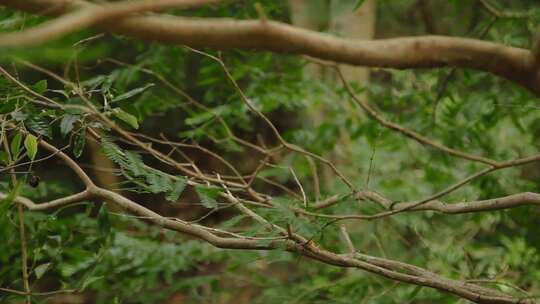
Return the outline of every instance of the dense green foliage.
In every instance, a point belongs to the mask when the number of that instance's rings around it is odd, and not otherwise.
[[[42,66],[80,85],[101,113],[131,131],[211,149],[232,164],[242,174],[250,174],[264,157],[235,141],[231,134],[252,143],[273,147],[279,141],[259,117],[248,109],[216,60],[181,46],[161,45],[85,30],[33,49],[0,50],[1,66],[33,90],[67,107],[48,108],[32,102],[37,98],[3,76],[0,80],[2,131],[10,122],[23,130],[8,133],[9,151],[0,151],[0,170],[17,160],[24,162],[49,155],[37,145],[37,138],[44,138],[64,150],[92,173],[93,153],[105,155],[119,167],[114,173],[120,182],[112,186],[147,207],[163,214],[256,236],[266,233],[262,226],[227,208],[220,196],[224,190],[204,183],[188,185],[188,178],[127,143],[78,107],[87,105],[75,88],[26,65],[25,61]],[[32,291],[73,290],[89,303],[341,303],[455,303],[457,298],[431,289],[396,283],[369,273],[322,264],[284,251],[221,250],[173,231],[164,230],[99,202],[84,202],[54,210],[24,212]],[[377,124],[355,104],[340,83],[313,81],[302,72],[310,62],[298,56],[236,50],[221,52],[203,50],[221,58],[253,106],[268,116],[286,140],[332,160],[356,188],[374,190],[397,202],[422,199],[485,167],[426,147]],[[540,106],[537,99],[520,87],[488,73],[463,69],[440,68],[421,70],[374,70],[369,86],[353,85],[357,93],[367,93],[371,104],[387,118],[450,147],[502,161],[531,155],[540,149]],[[348,221],[346,225],[359,252],[411,263],[455,279],[490,279],[487,285],[513,294],[535,296],[540,293],[540,208],[522,207],[511,210],[453,215],[428,212],[409,212],[374,221]],[[512,1],[511,10],[527,10],[531,17],[515,19],[494,18],[469,0],[435,4],[442,34],[475,37],[527,49],[540,16],[540,8],[535,1]],[[68,169],[52,158],[18,167],[16,184],[6,170],[0,171],[0,192],[46,201],[80,191],[81,185]],[[256,180],[253,188],[272,195],[279,208],[256,210],[271,222],[291,229],[334,251],[346,251],[337,224],[328,219],[300,216],[290,208],[299,201],[282,189]],[[475,180],[442,199],[449,202],[485,199],[527,191],[540,192],[540,166],[534,164],[501,170]],[[10,197],[0,202],[0,287],[22,290],[20,241],[16,207]],[[300,193],[295,178],[299,179],[310,203],[316,201],[312,165],[305,155],[283,151],[275,158],[276,164],[263,169],[259,174]],[[376,213],[381,207],[350,198],[347,186],[321,163],[317,163],[323,199],[338,193],[343,201],[325,210],[325,214]],[[399,15],[415,1],[379,1],[378,35],[382,37],[422,33],[422,26]],[[176,14],[259,18],[253,1],[242,1]],[[0,12],[0,29],[12,31],[41,24],[46,18],[5,10]],[[234,174],[226,165],[194,148],[178,146],[207,173]],[[259,1],[270,18],[288,22],[289,11],[285,1]],[[89,126],[104,133],[99,152],[88,146]],[[0,303],[16,303],[22,296],[0,291]],[[54,296],[33,296],[34,303],[55,303]],[[35,188],[29,182],[35,174],[41,180]],[[198,106],[184,97],[179,89],[196,99]],[[167,155],[167,146],[153,143]]]

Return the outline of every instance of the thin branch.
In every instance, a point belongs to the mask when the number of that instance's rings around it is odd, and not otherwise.
[[[384,207],[392,210],[394,214],[406,211],[435,211],[447,214],[457,214],[492,211],[535,205],[540,207],[540,194],[531,192],[523,192],[502,197],[484,200],[453,203],[446,203],[436,200],[429,201],[420,205],[416,202],[401,202],[392,205],[387,199],[376,201]],[[381,215],[388,216],[389,214],[385,213],[381,213],[373,215],[361,215],[353,214],[337,215],[317,213],[298,209],[293,209],[297,212],[304,214],[318,217],[342,220],[360,219],[361,220],[373,220],[381,217]]]
[[[352,241],[350,238],[349,234],[347,231],[345,226],[341,224],[340,228],[340,232],[344,241],[347,246],[348,250],[350,254],[354,254],[356,251],[356,250]]]
[[[25,231],[24,210],[21,205],[17,205],[17,212],[19,223],[19,235],[20,239],[21,259],[21,265],[22,279],[24,288],[26,295],[26,304],[31,304],[31,297],[30,295],[31,291],[29,283],[28,266],[28,257],[26,235]],[[8,142],[5,129],[5,123],[6,122],[2,121],[2,128],[1,133],[3,134],[2,143],[4,147],[4,151],[6,152],[9,164],[13,161]],[[13,168],[9,170],[13,187],[17,187],[18,185],[16,175]]]
[[[332,65],[336,70],[342,82],[344,87],[349,95],[368,115],[374,119],[381,125],[387,128],[400,133],[422,144],[427,145],[450,155],[461,158],[486,164],[493,166],[497,166],[499,162],[483,157],[474,155],[453,149],[439,143],[433,141],[424,136],[397,124],[389,121],[384,118],[364,100],[358,98],[351,87],[338,66],[336,65]]]
[[[494,16],[498,18],[510,18],[514,19],[529,18],[533,16],[534,15],[528,12],[517,12],[503,11],[499,10],[492,4],[487,0],[479,0],[479,1],[482,5],[484,9]]]
[[[75,194],[64,197],[58,199],[43,203],[35,203],[31,200],[24,197],[17,197],[13,200],[17,203],[23,205],[30,210],[35,211],[41,211],[55,208],[87,200],[91,199],[93,197],[89,191],[85,190],[85,191]],[[8,194],[0,192],[0,199],[4,199],[8,197]]]
[[[220,64],[227,78],[231,83],[243,101],[249,109],[260,117],[268,126],[271,129],[275,136],[284,147],[290,150],[310,157],[323,163],[329,167],[340,179],[344,183],[354,192],[356,191],[354,186],[337,168],[332,162],[323,157],[308,151],[296,145],[290,143],[285,140],[270,119],[254,106],[235,80],[234,78],[225,64],[221,59],[207,53],[189,47],[185,47],[194,52],[202,55],[214,60]]]
[[[78,290],[73,289],[69,290],[60,290],[44,292],[25,292],[23,291],[0,287],[0,291],[11,293],[19,295],[34,296],[49,296],[62,293],[74,293],[78,291]]]
[[[407,267],[416,271],[422,275],[402,273],[395,264],[400,262],[390,263],[383,267],[371,262],[361,260],[354,257],[348,257],[330,252],[321,248],[314,243],[292,232],[288,233],[286,230],[268,222],[257,214],[245,207],[242,210],[261,223],[276,228],[285,236],[291,236],[286,239],[272,239],[263,241],[236,237],[221,237],[198,225],[164,217],[117,193],[94,186],[87,189],[89,195],[113,202],[138,216],[143,216],[156,225],[180,232],[206,241],[215,246],[220,248],[262,250],[284,248],[289,251],[299,253],[307,257],[332,265],[359,268],[395,280],[439,289],[479,303],[516,303],[517,299],[494,290],[488,289],[472,284],[466,284],[434,275],[415,266],[411,265]],[[238,206],[243,206],[231,193],[226,191],[229,199]],[[68,156],[61,158],[76,167],[76,162],[67,160]],[[63,155],[50,146],[50,150],[58,155]],[[377,258],[367,256],[373,260]],[[218,176],[217,181],[222,179]],[[222,184],[227,190],[226,185]]]

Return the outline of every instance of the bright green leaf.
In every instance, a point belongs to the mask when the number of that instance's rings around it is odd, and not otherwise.
[[[10,148],[13,160],[17,159],[21,151],[20,149],[21,147],[22,139],[22,135],[21,133],[17,133],[13,138],[11,142]]]
[[[154,84],[151,83],[143,87],[137,88],[124,93],[111,100],[111,104],[113,102],[116,102],[127,99],[143,92],[148,88],[153,86]]]
[[[86,134],[83,130],[82,132],[77,133],[74,140],[74,145],[73,152],[75,157],[78,158],[81,156],[84,150],[86,141]]]
[[[133,128],[138,130],[139,126],[137,119],[134,115],[131,114],[126,112],[119,108],[116,108],[112,110],[113,115],[119,119],[123,121]]]
[[[24,145],[26,149],[27,156],[32,160],[34,160],[38,150],[38,144],[37,139],[34,135],[30,134],[28,134],[25,139],[24,144]]]
[[[40,80],[32,86],[32,89],[39,94],[41,94],[45,92],[46,91],[48,86],[47,81],[48,80]]]

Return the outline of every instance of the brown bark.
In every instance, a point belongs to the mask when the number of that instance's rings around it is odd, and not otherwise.
[[[358,41],[339,38],[291,26],[283,23],[263,20],[240,20],[204,18],[205,19],[152,15],[121,18],[99,23],[98,27],[102,30],[138,38],[143,40],[174,44],[182,44],[194,47],[206,47],[221,50],[235,48],[240,48],[306,55],[347,64],[371,67],[380,67],[404,69],[409,68],[428,68],[450,66],[483,70],[510,80],[526,88],[537,95],[540,95],[540,74],[537,61],[530,50],[505,46],[500,44],[472,39],[441,36],[421,36],[368,41]],[[72,2],[65,0],[0,0],[0,4],[30,12],[57,16],[67,13],[75,7],[90,7],[94,5],[83,1]]]

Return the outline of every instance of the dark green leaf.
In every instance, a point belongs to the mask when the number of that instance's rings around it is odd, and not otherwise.
[[[12,100],[8,101],[7,101],[2,105],[0,107],[0,114],[4,114],[12,112],[16,109],[16,101]]]
[[[74,143],[73,152],[75,157],[78,158],[81,156],[84,150],[86,141],[86,134],[84,130],[78,133],[77,133],[74,139]]]
[[[2,150],[1,152],[0,150],[0,162],[5,165],[8,165],[9,163],[8,154],[7,152]]]
[[[50,123],[44,118],[38,115],[33,115],[29,118],[25,120],[25,125],[31,130],[40,135],[45,136],[49,138],[52,138],[52,132],[50,127]]]
[[[110,234],[111,230],[111,223],[109,214],[105,203],[101,206],[101,207],[99,211],[98,218],[98,226],[100,234],[101,234],[105,236]]]

